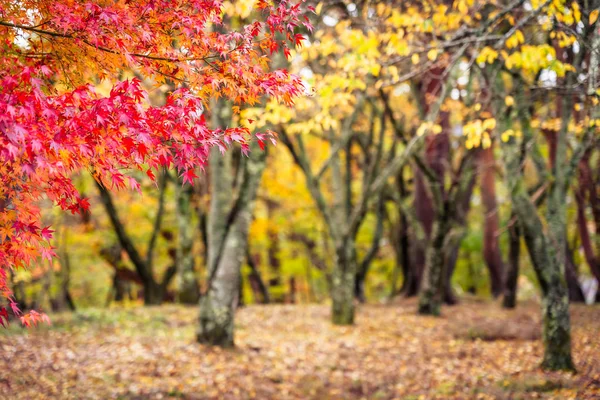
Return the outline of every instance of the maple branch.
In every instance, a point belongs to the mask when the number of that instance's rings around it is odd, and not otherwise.
[[[53,37],[57,37],[76,40],[80,40],[87,45],[96,49],[113,54],[124,54],[124,53],[113,49],[95,44],[86,39],[80,38],[71,34],[65,34],[57,32],[40,29],[35,27],[11,23],[4,21],[0,21],[0,25],[19,29]],[[201,57],[180,58],[174,57],[157,56],[152,54],[132,53],[126,53],[130,56],[148,59],[156,61],[161,61],[174,63],[190,61],[203,61],[211,67],[215,68],[213,64],[208,61],[210,59],[219,57],[217,54],[213,55]],[[234,49],[230,50],[228,54],[240,48],[236,46]]]

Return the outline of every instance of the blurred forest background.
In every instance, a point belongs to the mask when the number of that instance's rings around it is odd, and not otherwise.
[[[478,398],[474,387],[488,384],[487,398],[503,398],[516,391],[524,397],[555,391],[560,398],[600,395],[598,371],[600,314],[600,150],[598,1],[514,1],[484,2],[458,0],[454,2],[330,1],[314,3],[313,30],[299,29],[308,40],[287,57],[275,55],[274,64],[301,76],[306,90],[291,108],[268,98],[255,105],[238,106],[222,98],[212,100],[209,118],[212,128],[239,126],[257,132],[276,131],[274,143],[252,141],[248,155],[237,148],[213,149],[208,165],[197,173],[192,186],[171,170],[156,170],[156,183],[139,171],[130,174],[141,183],[140,191],[109,191],[84,170],[73,177],[78,190],[90,200],[91,210],[71,216],[44,203],[44,223],[56,230],[52,243],[59,257],[52,262],[13,271],[10,277],[16,301],[23,308],[50,312],[55,326],[38,328],[43,332],[70,332],[72,324],[110,334],[144,334],[183,338],[229,347],[235,343],[262,363],[270,346],[288,371],[265,373],[266,381],[253,392],[238,381],[233,392],[216,377],[212,384],[194,388],[207,396],[260,397],[366,398],[394,398],[389,377],[330,378],[330,386],[318,384],[320,377],[298,383],[284,357],[293,357],[291,363],[316,363],[291,355],[305,344],[293,334],[316,335],[322,351],[348,358],[351,371],[379,371],[377,365],[400,369],[393,352],[372,360],[366,341],[380,352],[387,352],[383,342],[417,353],[415,364],[430,366],[419,373],[449,377],[431,386],[417,383],[426,375],[402,375],[410,385],[394,389],[400,397],[414,394],[432,398]],[[251,1],[224,2],[226,27],[257,18]],[[173,352],[215,359],[215,365],[236,365],[244,355],[211,349],[202,354],[178,344]],[[168,78],[161,82],[143,80],[153,103],[160,105],[179,82]],[[144,380],[117,393],[190,397],[186,388],[144,392]],[[481,361],[483,382],[452,373],[452,362],[467,357],[472,372]],[[580,375],[535,375],[541,359],[548,370],[580,370]],[[356,328],[333,328],[324,322],[329,318],[337,325],[353,325],[357,313]],[[426,338],[431,338],[431,349],[410,346]],[[574,365],[571,361],[570,323],[573,327]],[[109,83],[97,81],[98,91],[110,91]],[[436,356],[449,358],[435,370]],[[170,304],[200,305],[198,319],[196,309]],[[295,350],[280,347],[289,338]],[[521,366],[511,370],[510,356]],[[149,350],[157,359],[166,355]],[[444,318],[417,317],[417,313]],[[239,307],[240,323],[233,317]]]
[[[141,192],[106,192],[84,171],[74,177],[78,189],[91,200],[91,211],[71,216],[57,210],[46,212],[46,222],[57,230],[53,243],[61,257],[50,267],[43,264],[29,270],[19,270],[11,277],[19,303],[25,307],[57,311],[69,308],[106,307],[116,303],[158,304],[165,302],[195,303],[207,286],[211,232],[226,224],[229,231],[241,224],[235,257],[241,270],[239,303],[308,303],[328,300],[335,268],[336,228],[353,221],[351,237],[347,239],[357,265],[354,294],[359,301],[385,302],[397,296],[417,296],[436,217],[427,172],[440,177],[444,200],[452,204],[444,247],[447,278],[445,301],[451,303],[466,293],[488,297],[505,296],[505,306],[514,306],[515,291],[521,299],[539,299],[538,282],[519,234],[498,143],[512,132],[525,129],[519,115],[500,133],[491,108],[497,96],[512,107],[515,100],[510,93],[490,93],[483,80],[486,63],[496,60],[498,52],[486,46],[447,69],[447,56],[435,49],[423,53],[401,48],[410,41],[401,37],[429,33],[417,24],[438,19],[449,25],[459,24],[443,5],[423,16],[417,8],[395,9],[384,2],[371,5],[319,3],[314,33],[307,32],[308,44],[277,64],[301,75],[307,91],[291,109],[272,100],[259,107],[242,108],[223,101],[214,101],[212,123],[214,127],[242,125],[261,131],[268,127],[279,134],[277,145],[255,146],[249,156],[233,149],[214,157],[209,167],[199,172],[194,185],[184,184],[174,171],[161,171],[156,185],[141,173],[132,175],[142,183]],[[524,162],[523,178],[541,213],[561,124],[562,82],[566,63],[574,57],[578,36],[550,31],[546,40],[533,24],[520,33],[539,45],[524,50],[532,52],[519,66],[523,75],[510,78],[529,81],[528,103],[514,106],[527,110],[531,150]],[[600,158],[595,137],[574,171],[565,200],[565,274],[571,301],[594,303],[598,298]],[[403,167],[389,168],[396,153],[413,137],[422,134],[429,107],[444,94],[442,106],[425,148]],[[251,1],[225,5],[236,18],[249,18],[253,10]],[[152,101],[159,105],[173,85],[168,82],[152,90]],[[234,206],[248,210],[244,222],[228,219]],[[575,114],[582,114],[584,98],[572,100]],[[381,20],[389,21],[379,32],[373,24]],[[98,84],[99,92],[111,90],[108,82]],[[592,55],[580,61],[586,70]],[[564,62],[551,56],[564,51]],[[592,8],[580,18],[584,26]]]

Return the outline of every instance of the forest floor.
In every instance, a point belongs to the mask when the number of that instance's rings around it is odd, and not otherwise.
[[[236,319],[236,349],[226,350],[202,346],[194,343],[195,308],[178,306],[122,308],[91,310],[51,316],[54,325],[25,330],[14,325],[0,333],[0,399],[163,399],[172,398],[195,399],[394,399],[521,399],[536,398],[573,399],[600,398],[600,306],[572,306],[573,352],[578,374],[541,372],[538,368],[542,355],[539,308],[536,304],[520,305],[515,311],[504,311],[495,303],[464,301],[456,306],[444,308],[441,318],[415,316],[415,302],[405,300],[386,306],[361,306],[354,327],[334,327],[329,322],[329,308],[323,305],[296,305],[249,306],[239,310]]]

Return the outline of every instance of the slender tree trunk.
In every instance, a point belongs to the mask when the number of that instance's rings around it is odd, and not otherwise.
[[[521,231],[515,214],[513,212],[511,219],[516,221],[509,227],[509,260],[508,267],[506,270],[503,303],[503,307],[511,309],[516,307],[517,292],[518,286],[521,239]]]
[[[160,285],[155,283],[156,282],[151,282],[151,283],[144,285],[143,291],[144,297],[144,305],[149,306],[162,304],[164,297],[165,293]]]
[[[390,298],[400,293],[407,294],[411,287],[415,287],[413,295],[416,295],[418,288],[414,281],[416,278],[413,264],[411,264],[409,248],[410,238],[409,239],[408,220],[405,212],[400,208],[398,222],[390,227],[391,233],[391,238],[395,255],[395,263],[392,280],[392,289],[390,292]],[[404,200],[408,194],[404,178],[403,168],[401,168],[395,179],[400,201]],[[397,290],[396,287],[398,276],[401,270],[403,278],[401,289]]]
[[[359,269],[356,275],[354,284],[354,288],[355,298],[361,303],[366,303],[365,287],[365,283],[367,271],[366,269]]]
[[[485,214],[483,250],[483,255],[488,268],[492,295],[495,297],[501,296],[503,288],[504,268],[498,238],[496,234],[499,228],[498,207],[497,207],[495,187],[495,163],[493,151],[493,147],[480,150],[479,155],[480,184],[482,200]]]
[[[430,238],[430,242],[426,254],[425,268],[419,300],[418,313],[424,315],[439,315],[444,292],[445,270],[446,265],[445,260],[444,248],[445,238],[449,231],[449,221],[447,213],[438,211],[434,221]]]
[[[565,278],[567,283],[569,300],[570,302],[585,303],[585,297],[579,281],[577,268],[574,261],[572,252],[570,248],[566,244],[566,246]]]
[[[522,189],[521,194],[513,195],[513,203],[523,227],[524,237],[542,290],[543,300],[542,306],[543,320],[543,337],[545,348],[543,366],[551,370],[564,369],[574,370],[571,354],[570,324],[568,295],[564,275],[561,271],[560,260],[547,236],[543,232],[543,227],[534,205],[530,201],[526,192]]]
[[[337,325],[352,325],[354,321],[355,308],[354,301],[354,294],[356,270],[356,257],[354,251],[354,246],[348,243],[343,243],[336,247],[335,264],[332,279],[331,298],[332,296],[332,322]]]
[[[199,328],[197,338],[200,343],[229,347],[234,346],[234,317],[235,307],[239,294],[240,266],[243,260],[245,250],[243,228],[240,224],[235,224],[227,236],[217,269],[207,293],[201,298],[200,305]]]
[[[462,234],[461,237],[457,238],[456,243],[452,244],[450,249],[445,251],[445,267],[444,282],[443,287],[444,291],[443,300],[445,304],[450,305],[454,305],[458,303],[458,299],[453,289],[451,280],[455,270],[458,259],[460,247],[462,240]]]
[[[178,237],[176,252],[176,260],[178,280],[177,291],[178,301],[185,304],[196,304],[199,299],[199,289],[194,268],[194,256],[192,251],[193,241],[192,208],[190,203],[191,201],[192,190],[191,186],[184,186],[181,180],[177,185],[177,215]]]
[[[256,299],[260,298],[260,303],[265,304],[270,303],[270,297],[268,289],[258,269],[257,263],[255,259],[252,255],[249,248],[249,244],[248,243],[246,253],[246,257],[248,265],[251,271],[249,277],[248,277]]]
[[[174,268],[169,267],[162,282],[158,282],[154,277],[153,270],[153,257],[157,239],[159,235],[162,219],[164,212],[164,205],[167,176],[166,172],[161,175],[159,182],[159,203],[150,240],[148,244],[148,249],[145,259],[138,251],[130,236],[129,236],[113,202],[111,194],[100,182],[96,182],[102,202],[117,236],[121,248],[126,252],[136,271],[143,288],[144,305],[160,305],[164,299],[166,292],[166,288],[173,276]]]
[[[201,298],[197,339],[200,343],[229,347],[234,346],[234,311],[240,295],[239,290],[240,268],[246,256],[246,249],[248,242],[248,232],[258,188],[266,162],[266,153],[258,148],[258,144],[252,143],[250,154],[242,168],[242,178],[238,185],[237,196],[232,206],[227,206],[231,203],[232,189],[230,176],[226,176],[228,170],[226,158],[217,153],[211,154],[211,180],[213,186],[209,219],[209,276],[207,293]]]
[[[553,370],[573,370],[574,366],[571,355],[570,317],[567,287],[564,276],[565,220],[564,198],[558,190],[562,191],[562,186],[554,187],[554,192],[548,196],[547,209],[547,217],[550,236],[545,233],[543,224],[536,207],[530,198],[525,186],[521,169],[521,160],[523,148],[516,142],[515,138],[511,138],[504,146],[504,154],[507,170],[506,174],[514,211],[518,218],[532,262],[542,290],[543,339],[545,351],[542,367]],[[506,121],[502,118],[500,126],[501,132],[506,126]],[[562,158],[557,158],[556,162],[563,162]],[[560,185],[562,180],[558,179],[556,184]]]
[[[276,303],[283,303],[285,299],[285,294],[283,289],[284,285],[281,278],[281,264],[279,256],[280,244],[279,233],[274,223],[270,223],[267,229],[268,244],[267,253],[267,258],[271,277],[268,283],[272,294],[272,301]],[[277,204],[271,201],[266,201],[268,217],[272,218],[276,209],[279,208]]]

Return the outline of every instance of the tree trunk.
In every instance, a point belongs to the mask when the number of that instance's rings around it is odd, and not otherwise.
[[[332,322],[337,325],[352,325],[354,322],[355,309],[354,300],[354,293],[356,270],[356,258],[354,252],[354,246],[348,243],[343,243],[336,247],[335,263],[332,279],[331,298],[332,296]]]
[[[234,343],[234,315],[235,307],[239,297],[239,290],[240,268],[245,256],[246,248],[248,227],[251,216],[251,211],[248,204],[240,213],[226,236],[225,243],[220,255],[216,270],[211,271],[211,278],[208,291],[201,299],[200,304],[199,327],[197,338],[200,343],[225,347],[232,347]]]
[[[573,255],[571,250],[566,246],[565,278],[567,283],[569,301],[572,302],[585,303],[585,297],[579,281],[577,268],[573,259]]]
[[[564,276],[561,272],[560,260],[548,238],[543,232],[543,227],[534,206],[530,201],[526,193],[513,195],[513,203],[516,207],[516,211],[522,224],[525,240],[542,289],[543,301],[542,307],[543,317],[543,337],[545,348],[544,358],[542,366],[549,369],[556,370],[566,369],[570,370],[574,369],[571,356],[570,322],[568,295]]]
[[[446,270],[444,246],[445,238],[449,231],[449,221],[446,211],[438,212],[433,224],[430,241],[426,254],[425,268],[419,300],[418,313],[424,315],[439,315],[444,291],[444,286]]]
[[[183,186],[183,182],[180,180],[177,185],[177,209],[178,240],[176,251],[176,260],[178,280],[177,291],[178,301],[185,304],[197,304],[199,297],[199,288],[194,269],[194,256],[192,251],[193,241],[192,210],[190,203],[192,192],[191,186]]]
[[[454,305],[458,303],[458,299],[452,287],[452,282],[451,282],[458,258],[462,236],[451,246],[445,257],[445,271],[443,289],[444,287],[444,293],[443,300],[445,304],[450,305]]]
[[[492,295],[495,297],[501,296],[503,289],[504,267],[499,244],[497,233],[499,226],[498,209],[496,200],[495,181],[495,163],[493,151],[493,147],[479,150],[479,169],[481,194],[485,215],[484,230],[483,255],[488,268]]]
[[[367,270],[359,269],[356,275],[354,285],[354,292],[355,298],[361,303],[366,303],[365,287],[365,283]]]
[[[249,156],[240,167],[241,179],[239,180],[236,197],[230,206],[233,190],[227,157],[223,157],[217,150],[211,154],[210,164],[212,189],[211,206],[209,217],[209,237],[208,266],[209,276],[207,293],[201,298],[197,336],[197,342],[231,348],[234,344],[234,311],[240,295],[239,290],[240,268],[245,258],[248,241],[248,232],[258,188],[266,162],[266,153],[260,150],[257,143],[253,142]],[[225,125],[217,121],[219,127]]]
[[[553,181],[547,199],[547,209],[546,220],[548,228],[547,234],[539,213],[526,188],[523,176],[522,161],[526,154],[527,148],[514,137],[503,143],[503,156],[505,160],[507,184],[510,193],[514,211],[517,215],[534,269],[541,287],[543,300],[542,304],[544,355],[542,367],[551,370],[574,370],[571,352],[569,301],[564,269],[565,258],[566,208],[566,173],[567,165],[565,136],[569,119],[563,115],[561,130],[558,140],[556,154],[552,169]],[[523,132],[523,140],[531,140],[531,129],[528,125],[530,119],[524,107],[524,92],[520,91],[517,96],[518,112],[520,113]],[[499,99],[495,105],[495,113],[499,123],[498,130],[503,133],[508,127],[508,116],[504,110],[503,102]],[[499,77],[495,82],[499,90],[503,90],[503,83]],[[564,109],[570,111],[572,106],[567,103]]]
[[[283,289],[284,284],[281,278],[281,264],[279,256],[280,248],[279,237],[279,233],[274,223],[270,223],[267,228],[268,245],[267,252],[267,258],[271,277],[268,283],[272,293],[273,293],[271,300],[276,303],[283,303],[286,297],[285,292]],[[268,217],[272,219],[278,205],[272,201],[266,201]]]
[[[162,304],[164,298],[165,292],[162,286],[154,282],[144,285],[143,289],[144,301],[144,305],[149,306],[158,305]]]
[[[249,244],[248,243],[246,253],[246,257],[248,265],[251,271],[249,277],[248,276],[255,298],[256,299],[260,298],[260,303],[265,304],[270,303],[270,295],[268,289],[263,280],[259,270],[255,259],[252,255],[249,248]]]
[[[170,281],[173,275],[174,268],[169,267],[162,282],[158,282],[154,277],[153,270],[153,257],[163,217],[167,175],[166,170],[161,176],[159,180],[159,202],[156,216],[154,221],[152,234],[148,244],[148,248],[145,259],[143,258],[125,229],[125,227],[119,216],[111,195],[107,188],[101,183],[96,181],[100,196],[102,202],[117,236],[120,246],[127,254],[135,269],[143,288],[145,305],[157,305],[161,304],[166,293],[166,288]]]
[[[511,309],[516,307],[517,291],[518,287],[519,265],[520,258],[521,232],[514,211],[510,220],[515,222],[509,227],[509,260],[508,267],[506,271],[503,303],[503,307]]]

